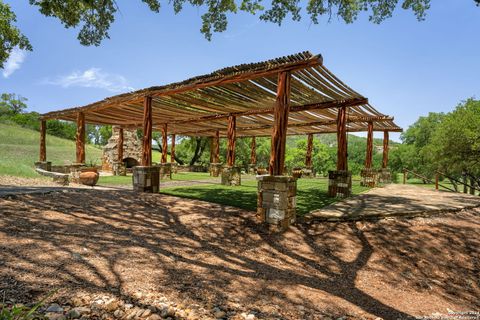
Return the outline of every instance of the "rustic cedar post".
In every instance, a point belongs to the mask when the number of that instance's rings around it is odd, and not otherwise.
[[[250,164],[252,165],[256,165],[257,162],[256,157],[256,138],[257,137],[253,136],[251,142],[251,147]]]
[[[119,128],[119,137],[117,147],[118,158],[117,159],[118,162],[121,163],[123,162],[123,154],[124,136],[124,132],[123,128]]]
[[[76,162],[80,164],[84,164],[85,162],[85,116],[83,112],[78,112],[77,117],[77,122],[76,143]]]
[[[338,109],[337,124],[337,171],[329,171],[329,176],[328,195],[331,197],[348,197],[351,193],[351,172],[348,171],[347,154],[347,110],[346,105]]]
[[[228,116],[227,140],[228,138],[227,147],[227,162],[226,166],[222,171],[222,176],[221,181],[222,185],[232,186],[236,186],[241,184],[241,172],[239,167],[235,166],[235,155],[236,133],[236,117],[232,115]]]
[[[235,155],[236,133],[236,117],[232,115],[228,117],[228,123],[227,136],[228,140],[227,151],[227,166],[232,168],[235,164]]]
[[[40,125],[40,148],[39,161],[41,162],[45,162],[47,161],[46,152],[46,120],[41,120]]]
[[[278,79],[276,103],[274,109],[274,121],[271,142],[271,150],[269,166],[269,175],[283,175],[284,170],[285,152],[286,137],[287,131],[289,110],[290,106],[290,91],[291,75],[289,71],[279,72]]]
[[[389,132],[385,130],[384,132],[383,147],[383,155],[382,168],[386,169],[388,166],[388,162],[389,144]]]
[[[167,130],[168,128],[166,123],[165,123],[162,128],[162,154],[161,163],[163,164],[167,163],[167,154],[168,150],[167,135]]]
[[[142,166],[151,166],[152,162],[152,152],[151,148],[152,134],[152,97],[145,97],[144,100],[143,128],[143,133],[142,156]]]
[[[155,193],[159,191],[159,166],[152,166],[152,125],[153,127],[152,118],[152,98],[147,96],[144,99],[143,129],[142,153],[141,166],[135,166],[133,169],[133,190],[140,192],[146,192]]]
[[[215,143],[214,150],[214,163],[219,163],[220,161],[219,155],[220,151],[219,130],[216,130],[214,139]]]
[[[337,142],[338,146],[337,151],[337,170],[347,170],[348,166],[347,161],[347,135],[346,130],[347,112],[346,107],[342,107],[338,110],[337,125]]]
[[[288,118],[290,106],[290,93],[291,75],[289,71],[284,71],[279,73],[278,78],[276,103],[274,107],[274,120],[271,141],[271,149],[269,167],[269,176],[259,176],[258,183],[257,214],[261,220],[266,222],[272,228],[277,231],[283,231],[287,229],[290,224],[295,222],[296,218],[295,198],[296,196],[296,178],[284,176],[284,167],[286,140],[288,125]]]
[[[172,141],[171,142],[171,151],[170,162],[173,163],[175,162],[175,144],[176,136],[177,135],[173,134],[171,136]]]
[[[372,167],[373,147],[373,122],[369,121],[371,122],[368,122],[367,144],[366,155],[365,164],[365,168],[369,169]]]
[[[306,153],[305,164],[306,168],[311,168],[312,166],[312,160],[313,142],[313,134],[308,134],[307,141],[307,148]]]
[[[214,151],[215,143],[215,139],[212,135],[209,140],[210,140],[210,163],[213,163],[214,161]]]

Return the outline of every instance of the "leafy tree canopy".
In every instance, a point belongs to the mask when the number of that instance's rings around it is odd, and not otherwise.
[[[78,39],[83,46],[100,45],[103,39],[109,38],[108,31],[119,8],[116,0],[29,0],[30,4],[37,7],[42,15],[58,18],[66,28],[74,28],[79,27]],[[168,3],[171,3],[175,13],[179,13],[185,5],[190,5],[207,11],[201,16],[202,22],[200,30],[209,41],[213,32],[221,32],[226,30],[228,22],[228,15],[241,11],[253,14],[259,13],[259,19],[280,25],[289,15],[293,21],[300,21],[302,14],[302,3],[298,0],[271,0],[271,3],[265,3],[260,0],[174,0]],[[430,0],[308,0],[303,8],[313,23],[318,23],[321,16],[337,16],[346,23],[351,23],[356,20],[360,12],[366,11],[370,13],[369,19],[374,23],[379,23],[392,16],[394,11],[399,7],[413,12],[418,20],[423,20],[430,5]],[[16,18],[10,7],[0,0],[0,38],[2,42],[0,49],[0,69],[15,46],[28,50],[32,48],[27,38],[14,25]],[[161,5],[159,0],[141,0],[152,12],[159,12]],[[474,0],[476,4],[480,6],[480,0]]]

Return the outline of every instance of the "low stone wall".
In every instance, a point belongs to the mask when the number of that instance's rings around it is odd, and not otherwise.
[[[337,197],[344,198],[350,196],[352,192],[352,175],[350,171],[342,170],[337,170],[333,171],[329,171],[329,177],[328,196],[333,197]]]
[[[266,223],[271,231],[276,231],[283,232],[292,224],[296,221],[296,197],[297,183],[295,178],[287,176],[257,176],[258,184],[257,215],[261,221]]]
[[[41,169],[45,171],[52,171],[52,163],[49,161],[42,162],[40,161],[34,163],[35,167],[36,168]]]
[[[241,185],[241,168],[239,167],[225,167],[222,169],[221,178],[221,183],[222,185],[233,186],[237,186]]]
[[[160,177],[159,178],[160,171],[158,166],[135,166],[133,169],[133,173],[132,177],[133,183],[133,190],[137,192],[156,193],[159,191],[159,187]]]
[[[360,185],[362,186],[371,187],[375,187],[377,184],[377,176],[378,172],[376,169],[370,168],[363,168],[360,173],[361,179]]]
[[[209,166],[199,165],[195,165],[191,166],[187,165],[177,165],[176,168],[177,172],[209,172]]]
[[[45,176],[50,177],[54,180],[52,181],[61,185],[68,185],[69,183],[69,176],[70,175],[61,173],[49,171],[36,167],[38,168],[35,169],[38,174]]]

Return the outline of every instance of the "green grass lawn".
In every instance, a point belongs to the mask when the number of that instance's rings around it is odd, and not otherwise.
[[[34,171],[34,162],[38,161],[39,151],[39,132],[17,126],[4,124],[0,123],[0,175],[7,175],[27,177],[41,177]],[[75,142],[73,141],[47,135],[46,139],[47,155],[48,161],[52,161],[52,165],[61,165],[75,162]],[[86,162],[94,161],[98,164],[101,164],[102,149],[91,145],[86,145]]]
[[[199,172],[181,172],[172,175],[172,180],[166,179],[161,181],[182,181],[203,180],[211,178],[209,173]],[[126,176],[100,176],[98,184],[101,185],[132,185],[132,178],[130,174]]]
[[[193,199],[197,199],[220,204],[233,206],[253,211],[256,211],[257,201],[257,184],[256,180],[242,180],[242,185],[235,187],[224,186],[219,184],[201,185],[183,187],[161,188],[160,193]],[[297,186],[297,214],[304,215],[312,210],[320,208],[339,200],[327,197],[328,179],[299,179]],[[354,183],[352,190],[355,195],[369,189],[365,187],[361,187],[358,183]]]

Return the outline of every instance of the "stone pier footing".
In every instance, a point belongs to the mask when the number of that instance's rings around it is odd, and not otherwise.
[[[160,178],[163,179],[172,179],[172,167],[171,163],[160,163],[159,166],[159,170]]]
[[[286,230],[289,226],[295,222],[296,218],[296,199],[297,183],[295,178],[288,176],[257,176],[258,186],[257,211],[257,215],[262,222],[266,223],[271,231],[282,232]]]
[[[233,186],[237,186],[241,185],[241,168],[239,167],[223,167],[221,174],[221,183],[222,185]]]
[[[391,172],[389,168],[382,168],[378,170],[378,183],[381,184],[388,184],[392,183],[392,177]]]
[[[360,185],[362,186],[371,187],[375,187],[377,183],[377,175],[378,171],[375,169],[371,168],[366,168],[362,169],[360,174],[361,176],[361,180]]]
[[[133,183],[133,190],[137,192],[156,193],[159,191],[159,182],[160,166],[134,166],[133,169],[132,181]]]
[[[344,170],[336,170],[334,171],[329,171],[329,179],[328,192],[328,196],[333,197],[339,197],[344,198],[350,196],[352,192],[352,175],[350,171]]]
[[[256,175],[257,171],[257,169],[256,164],[249,164],[248,167],[248,174],[255,175]]]
[[[315,176],[314,172],[313,167],[306,167],[302,169],[302,177],[305,178],[314,178]]]
[[[215,177],[221,176],[220,175],[222,171],[223,164],[221,163],[210,163],[209,172],[210,170],[210,176]]]

